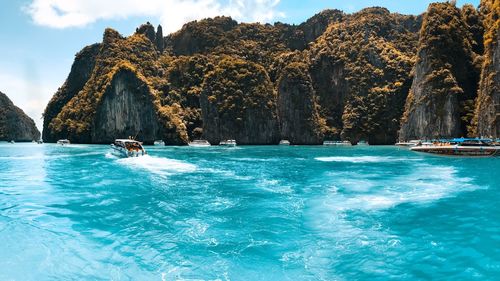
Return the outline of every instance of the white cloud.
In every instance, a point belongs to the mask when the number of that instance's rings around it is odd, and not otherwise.
[[[172,32],[177,30],[188,21],[221,15],[231,16],[237,20],[247,22],[268,22],[278,17],[284,17],[283,13],[276,10],[280,0],[105,0],[34,0],[24,8],[36,24],[55,28],[82,27],[100,20],[118,19],[134,16],[146,16],[159,18],[166,32]]]

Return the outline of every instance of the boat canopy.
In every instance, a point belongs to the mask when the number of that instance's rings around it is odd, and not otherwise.
[[[472,142],[492,142],[492,139],[488,139],[474,138],[455,138],[447,141],[457,143]]]

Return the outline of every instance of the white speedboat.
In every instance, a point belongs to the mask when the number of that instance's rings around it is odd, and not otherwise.
[[[12,140],[8,143],[15,144],[15,142],[16,141]]]
[[[219,145],[222,146],[234,147],[238,145],[237,144],[236,140],[231,139],[229,140],[225,140],[220,142]]]
[[[57,141],[57,144],[64,146],[65,145],[69,145],[70,143],[71,142],[67,139],[61,139]]]
[[[325,146],[352,146],[351,142],[347,141],[324,141],[323,144]]]
[[[208,147],[212,145],[206,140],[193,140],[193,141],[188,143],[189,146],[196,147]]]
[[[165,144],[163,140],[156,140],[155,142],[154,140],[154,145],[157,146],[165,146]]]
[[[287,146],[291,144],[290,143],[288,140],[281,140],[279,143],[279,145]]]
[[[394,145],[399,146],[411,147],[418,146],[422,144],[422,141],[420,140],[411,140],[408,142],[404,142],[406,141],[399,142]]]
[[[111,146],[113,154],[120,157],[137,157],[146,155],[147,153],[143,146],[141,142],[133,140],[127,139],[116,139],[114,143]]]

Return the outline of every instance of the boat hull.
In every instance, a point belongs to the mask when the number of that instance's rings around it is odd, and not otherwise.
[[[453,156],[483,157],[500,156],[500,146],[420,146],[418,147],[412,147],[411,150],[413,151],[434,154],[438,155]]]
[[[204,140],[195,140],[193,141],[188,143],[188,146],[193,147],[210,147],[211,145],[208,141]]]

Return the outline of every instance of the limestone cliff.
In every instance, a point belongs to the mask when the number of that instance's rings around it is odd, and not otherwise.
[[[36,127],[34,121],[24,113],[21,109],[14,105],[10,99],[4,94],[0,91],[0,141],[9,141],[13,140],[17,142],[25,142],[40,139],[40,133]]]
[[[369,8],[345,17],[342,21],[330,25],[324,33],[311,46],[308,52],[311,76],[321,110],[321,114],[326,120],[325,136],[329,139],[343,139],[355,143],[362,139],[368,140],[372,144],[387,144],[394,143],[410,82],[409,74],[414,62],[413,58],[415,53],[421,19],[420,17],[391,14],[386,8]]]
[[[314,89],[312,85],[312,80],[308,72],[307,65],[299,63],[292,63],[283,69],[278,82],[278,113],[280,125],[281,138],[289,140],[291,144],[321,144],[323,140],[324,122],[320,117]]]
[[[487,133],[496,119],[497,80],[491,78],[497,63],[496,44],[490,44],[486,55],[482,57],[483,17],[470,5],[460,10],[450,3],[432,4],[425,16],[399,15],[379,7],[365,9],[351,15],[332,9],[321,12],[300,25],[239,23],[227,17],[218,17],[187,23],[178,31],[163,38],[161,26],[156,29],[150,23],[140,26],[132,36],[124,37],[110,28],[105,31],[102,43],[87,47],[78,55],[67,81],[50,102],[45,113],[44,134],[51,141],[66,137],[74,142],[105,143],[118,136],[138,135],[138,139],[150,142],[154,139],[162,139],[167,144],[187,144],[190,140],[204,138],[215,144],[224,139],[235,139],[241,144],[273,144],[285,137],[298,144],[317,144],[326,139],[357,141],[364,139],[371,144],[390,144],[401,138],[469,135],[475,129]],[[481,94],[475,103],[480,65],[484,60]],[[486,42],[493,36],[484,36]]]
[[[240,144],[278,144],[280,137],[276,112],[276,95],[266,71],[263,67],[251,62],[226,57],[219,62],[214,71],[210,72],[205,79],[200,101],[201,105],[203,124],[203,135],[210,143],[215,144],[227,139],[234,139]]]
[[[147,143],[151,143],[156,139],[168,138],[169,143],[177,144],[186,142],[178,132],[182,126],[168,108],[162,108],[156,92],[149,86],[149,81],[162,72],[156,68],[156,61],[158,57],[158,51],[155,45],[155,40],[151,41],[154,31],[146,25],[138,29],[137,33],[127,38],[122,37],[119,33],[111,29],[107,29],[104,34],[102,43],[85,48],[77,57],[70,74],[65,84],[56,94],[47,107],[45,114],[44,127],[44,136],[47,136],[47,141],[55,141],[60,138],[67,138],[76,143],[108,143],[115,138],[121,137],[136,136]]]
[[[111,143],[117,138],[127,138],[131,136],[135,137],[146,144],[153,144],[155,140],[161,138],[161,127],[153,101],[154,99],[147,84],[143,81],[131,70],[124,68],[115,73],[111,82],[100,99],[94,119],[94,123],[91,130],[91,143]]]
[[[466,136],[470,123],[469,112],[464,111],[465,105],[473,103],[476,96],[478,77],[478,70],[474,63],[475,54],[472,50],[471,38],[465,21],[460,10],[450,3],[436,3],[430,5],[425,17],[420,36],[417,63],[414,70],[414,79],[407,99],[399,138],[403,140],[416,139],[448,138]]]
[[[484,54],[479,92],[476,110],[477,130],[477,135],[488,137],[500,138],[500,30],[500,4],[498,0],[483,0],[481,3],[481,9],[485,18],[484,23],[486,30],[484,40],[485,54]]]
[[[56,132],[49,129],[49,124],[60,112],[65,105],[76,95],[81,91],[89,79],[95,66],[96,57],[100,48],[100,44],[95,44],[86,47],[75,56],[75,60],[71,68],[71,70],[65,83],[58,90],[52,98],[46,108],[44,113],[43,134],[42,139],[47,142],[55,142],[59,139],[68,138],[65,133]]]

